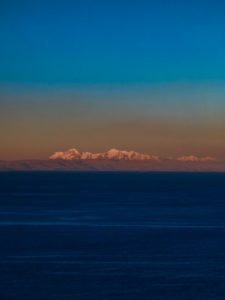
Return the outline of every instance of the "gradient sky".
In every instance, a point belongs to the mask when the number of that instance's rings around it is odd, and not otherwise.
[[[27,1],[10,1],[0,2],[0,159],[46,158],[53,152],[66,150],[74,146],[81,151],[103,152],[112,147],[163,156],[176,156],[192,154],[202,156],[212,156],[225,161],[225,4],[223,0],[170,1],[165,0],[145,1],[99,1],[95,0],[79,1]]]

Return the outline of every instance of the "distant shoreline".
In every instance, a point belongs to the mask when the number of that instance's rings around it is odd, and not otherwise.
[[[214,161],[204,162],[179,161],[170,159],[165,159],[157,161],[151,160],[142,161],[138,160],[127,161],[129,160],[116,160],[100,159],[92,160],[94,159],[84,160],[63,160],[59,159],[57,160],[32,160],[0,161],[0,172],[7,171],[62,171],[85,172],[214,172],[225,172],[225,162]]]

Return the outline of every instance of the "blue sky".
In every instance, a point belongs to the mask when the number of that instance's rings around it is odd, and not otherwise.
[[[96,0],[82,1],[14,1],[1,2],[0,17],[0,37],[1,41],[0,56],[0,82],[14,84],[104,84],[145,83],[178,81],[225,80],[225,3],[221,1],[168,1],[164,0],[150,1],[100,1]]]

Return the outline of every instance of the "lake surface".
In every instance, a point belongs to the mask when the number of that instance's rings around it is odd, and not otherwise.
[[[186,299],[207,300],[225,299],[225,174],[194,173],[110,173],[19,172],[15,173],[0,173],[0,299],[25,300],[55,299],[66,300],[123,300],[155,300],[159,299],[180,300]]]

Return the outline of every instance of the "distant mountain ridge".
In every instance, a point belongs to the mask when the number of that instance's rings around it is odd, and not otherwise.
[[[160,156],[139,153],[133,150],[129,151],[124,150],[120,150],[113,148],[107,151],[102,153],[80,152],[75,148],[72,148],[68,150],[63,152],[56,152],[49,157],[50,160],[55,160],[59,159],[64,160],[97,160],[101,159],[108,160],[126,160],[131,161],[135,160],[139,161],[144,161],[149,160],[158,161],[162,158],[158,157]],[[190,161],[195,162],[202,162],[215,161],[215,158],[209,156],[203,157],[198,157],[194,155],[189,155],[185,156],[182,156],[177,158],[176,160],[186,162]]]
[[[120,160],[159,160],[159,157],[157,156],[146,154],[142,154],[132,150],[132,151],[119,150],[114,148],[111,149],[106,152],[100,153],[82,152],[80,153],[77,149],[73,148],[63,152],[56,152],[48,158],[52,160],[56,159],[69,160],[74,160],[78,159],[82,160],[93,159],[99,159]]]
[[[140,153],[133,151],[120,150],[113,148],[105,152],[100,153],[80,152],[75,148],[72,148],[63,152],[55,152],[46,160],[28,160],[6,161],[0,161],[0,171],[142,171],[146,172],[151,171],[200,171],[205,172],[212,171],[225,172],[225,161],[218,161],[214,158],[209,156],[201,157],[193,155],[188,155],[175,158],[165,158],[154,155]]]
[[[36,160],[29,160],[7,161],[0,161],[0,171],[89,171],[129,171],[146,172],[153,171],[172,172],[176,171],[189,172],[225,172],[225,162],[209,160],[210,161],[197,161],[192,159],[188,161],[184,160],[172,159],[162,159],[156,160],[152,159],[144,160],[137,160],[115,159],[74,159],[70,160],[66,159],[58,159]]]

